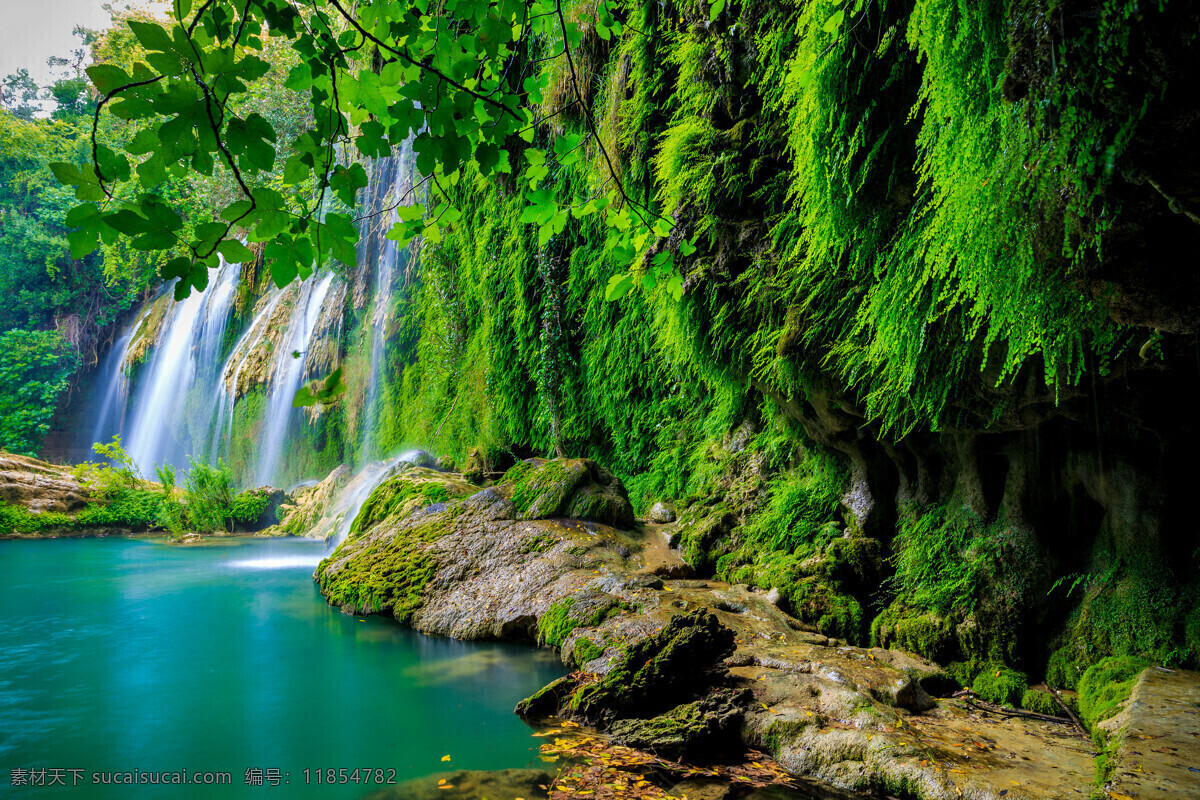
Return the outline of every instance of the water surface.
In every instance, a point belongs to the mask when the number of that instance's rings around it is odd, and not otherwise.
[[[0,541],[0,792],[9,797],[147,798],[285,796],[359,797],[376,786],[365,782],[363,768],[393,770],[397,782],[453,768],[491,769],[523,766],[536,759],[538,741],[512,711],[515,702],[564,672],[552,653],[519,646],[469,643],[420,635],[389,620],[343,615],[325,605],[310,577],[323,546],[302,540],[227,540],[195,547],[176,547],[153,541],[109,538]],[[176,771],[229,771],[230,786],[93,786],[95,772]],[[11,786],[12,769],[82,769],[79,786],[53,789]],[[316,769],[360,768],[359,784],[317,785]],[[247,786],[246,771],[278,769],[286,785]]]

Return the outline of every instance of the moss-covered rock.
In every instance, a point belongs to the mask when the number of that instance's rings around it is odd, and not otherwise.
[[[1143,659],[1128,657],[1109,657],[1101,660],[1087,669],[1079,681],[1079,709],[1081,718],[1090,727],[1117,714],[1131,693],[1139,675],[1149,664]]]
[[[496,485],[505,490],[515,507],[520,519],[542,519],[564,517],[591,520],[621,528],[632,527],[634,520],[633,512],[623,485],[615,475],[595,462],[587,459],[530,459],[513,466]]]
[[[561,647],[571,632],[580,627],[596,627],[611,615],[619,612],[625,606],[619,599],[605,593],[593,590],[587,590],[554,602],[538,620],[538,637],[539,643],[555,647]]]
[[[316,572],[321,591],[330,604],[354,613],[388,613],[400,621],[407,621],[422,604],[421,593],[436,571],[437,562],[426,545],[451,531],[460,509],[451,509],[420,524],[402,527],[386,538],[381,538],[354,552],[353,557],[339,557],[346,544],[319,565]]]
[[[647,719],[624,719],[615,721],[608,730],[614,741],[627,746],[649,751],[663,758],[704,762],[736,758],[744,748],[739,736],[743,717],[743,707],[747,698],[729,690],[717,690],[694,702],[679,705],[667,712]]]
[[[364,503],[350,526],[349,537],[354,538],[376,525],[405,518],[416,510],[473,494],[477,488],[453,475],[442,473],[427,467],[409,466],[401,469],[399,473],[385,480],[376,487]]]
[[[944,619],[932,613],[912,610],[901,604],[894,604],[876,617],[872,624],[872,642],[880,647],[904,649],[935,661],[943,658],[953,640],[952,631]]]
[[[580,636],[575,639],[570,656],[570,660],[575,666],[580,667],[587,663],[604,655],[606,648],[586,636]]]
[[[1019,706],[1028,686],[1028,679],[1025,673],[1016,671],[999,664],[989,664],[977,673],[972,685],[972,690],[983,699],[993,703],[1011,706]]]
[[[701,696],[726,673],[721,661],[734,651],[734,634],[707,611],[699,611],[673,616],[662,630],[629,646],[616,660],[609,672],[597,680],[579,683],[560,705],[559,714],[576,717],[603,726],[618,719],[631,717],[644,718],[654,716]]]

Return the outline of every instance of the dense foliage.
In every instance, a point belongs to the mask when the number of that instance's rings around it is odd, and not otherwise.
[[[5,388],[0,400],[0,450],[27,455],[35,455],[39,449],[41,438],[48,430],[61,396],[68,389],[69,379],[76,366],[77,355],[57,332],[15,329],[0,334],[0,380]]]

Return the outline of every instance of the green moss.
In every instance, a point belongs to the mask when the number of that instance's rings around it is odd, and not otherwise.
[[[1087,668],[1079,682],[1079,709],[1081,718],[1090,727],[1117,714],[1129,696],[1141,673],[1149,664],[1143,659],[1128,657],[1108,657]]]
[[[574,604],[574,598],[565,598],[552,604],[538,620],[538,642],[559,648],[566,636],[580,624],[571,618],[570,612]]]
[[[440,474],[427,469],[415,468],[385,480],[374,489],[351,524],[348,538],[356,538],[372,528],[389,520],[397,521],[414,510],[469,494],[471,490],[454,482],[448,482]]]
[[[580,666],[604,655],[605,648],[595,643],[592,639],[581,636],[576,641],[571,656],[571,660],[576,666]]]
[[[1079,666],[1074,649],[1070,646],[1064,646],[1054,651],[1049,658],[1046,671],[1046,679],[1049,684],[1057,688],[1075,690],[1084,670]]]
[[[1028,686],[1028,680],[1025,673],[1016,671],[998,664],[989,664],[977,673],[971,688],[983,699],[993,703],[1017,707],[1020,703]]]
[[[1025,709],[1037,713],[1053,716],[1064,716],[1064,712],[1050,692],[1036,689],[1027,689],[1022,696],[1020,706]]]
[[[940,661],[953,643],[952,632],[945,620],[931,613],[909,610],[902,604],[896,604],[883,611],[872,623],[872,642],[875,646],[907,650],[934,661]]]
[[[580,627],[594,628],[610,617],[619,613],[627,607],[624,603],[608,596],[601,595],[598,602],[592,601],[585,603],[579,602],[573,597],[563,598],[551,604],[538,620],[538,643],[559,648],[571,632]]]
[[[365,544],[349,539],[317,567],[317,576],[321,591],[331,605],[353,608],[358,613],[390,613],[398,620],[405,623],[422,604],[422,591],[437,570],[437,563],[428,551],[428,544],[450,531],[461,509],[451,507],[427,522],[399,529]]]

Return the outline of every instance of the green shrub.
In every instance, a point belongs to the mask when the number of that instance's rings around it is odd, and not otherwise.
[[[1129,696],[1141,672],[1148,666],[1148,662],[1139,658],[1123,656],[1105,658],[1088,668],[1079,681],[1079,708],[1082,719],[1090,727],[1117,714]]]
[[[158,516],[158,523],[174,537],[180,536],[184,530],[184,507],[176,495],[176,471],[173,465],[168,464],[155,467],[162,488],[161,493],[161,503]]]
[[[190,459],[189,470],[184,483],[184,504],[188,527],[199,532],[214,532],[228,530],[231,517],[231,508],[233,499],[230,471],[221,459],[215,467]]]
[[[255,523],[267,512],[271,505],[271,493],[263,489],[249,489],[239,493],[232,498],[230,505],[230,517],[234,524],[249,525]]]

